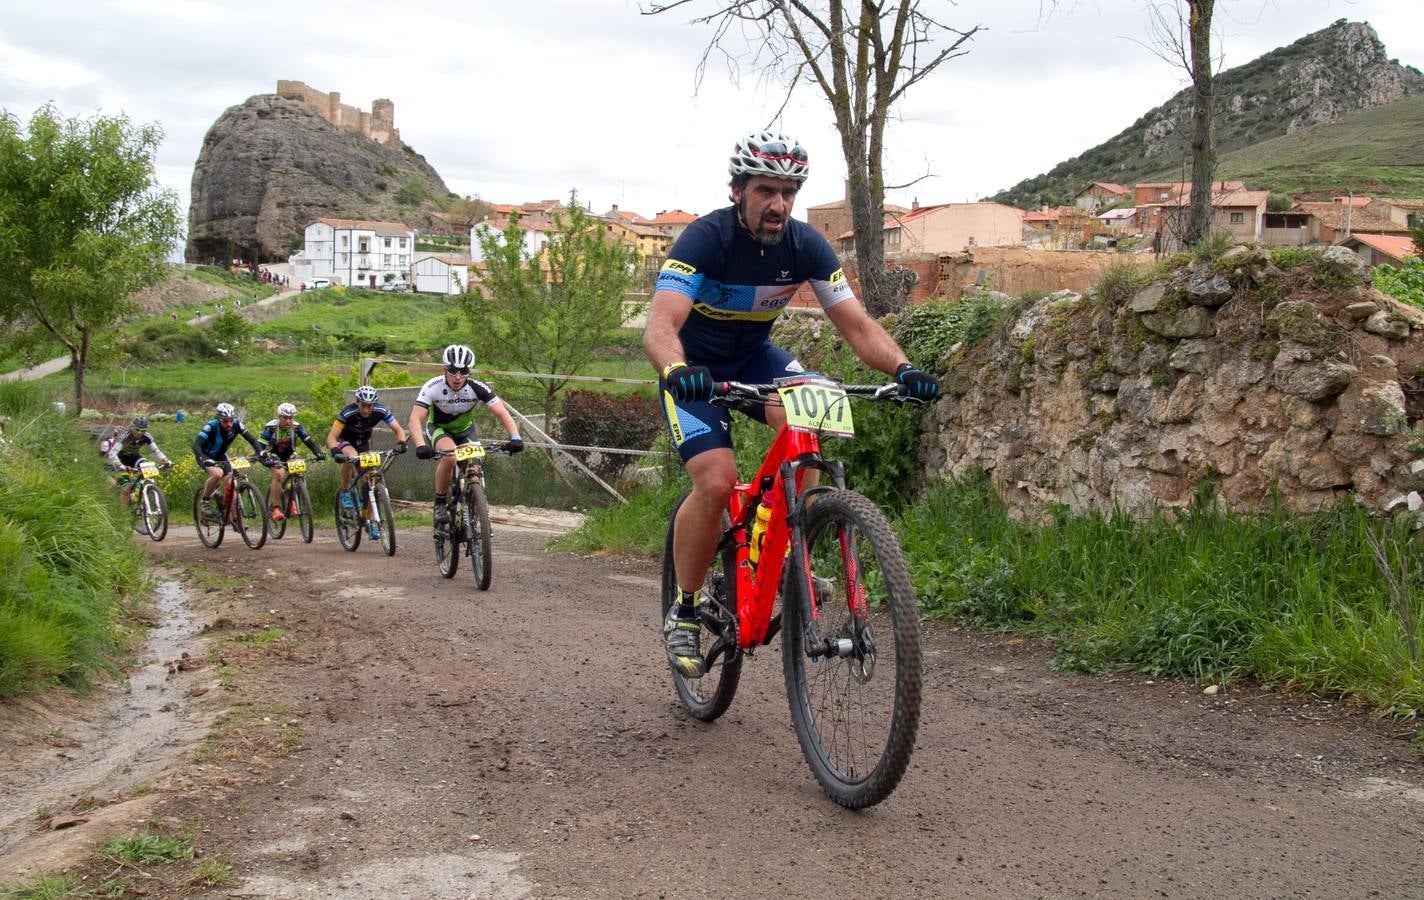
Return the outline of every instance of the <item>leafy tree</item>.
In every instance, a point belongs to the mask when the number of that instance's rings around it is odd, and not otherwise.
[[[554,233],[540,250],[530,253],[517,215],[511,215],[502,233],[481,229],[478,236],[485,269],[459,299],[476,335],[482,336],[482,353],[499,347],[499,356],[511,359],[528,371],[576,376],[587,367],[611,330],[620,326],[624,317],[624,297],[633,285],[637,266],[636,250],[608,238],[603,223],[584,209],[573,192],[568,206],[553,215]],[[566,379],[544,381],[543,413],[552,416],[558,392],[568,383]]]
[[[802,80],[818,86],[833,110],[847,168],[858,272],[867,309],[878,316],[904,305],[908,285],[901,276],[885,271],[883,233],[885,190],[909,185],[885,185],[883,167],[885,130],[890,111],[912,86],[929,76],[943,62],[968,52],[964,45],[981,29],[977,26],[962,31],[941,23],[921,9],[921,0],[860,0],[718,0],[715,11],[692,21],[715,26],[714,34],[699,67],[699,78],[714,48],[735,60],[744,53],[739,47],[729,52],[723,43],[756,33],[762,39],[750,54],[750,63],[765,73],[786,77],[789,95]],[[654,16],[689,4],[696,0],[654,2],[644,13]]]
[[[0,111],[0,324],[38,325],[48,331],[68,350],[73,372],[76,409],[83,408],[85,375],[98,334],[110,328],[119,318],[136,310],[130,295],[166,277],[165,259],[179,232],[179,214],[175,196],[158,188],[152,158],[163,136],[158,125],[135,126],[124,116],[63,120],[51,105],[34,113],[26,132],[12,114]]]
[[[229,308],[222,311],[213,321],[211,331],[216,346],[229,362],[236,361],[242,354],[242,347],[250,339],[253,328],[249,321],[235,310]]]

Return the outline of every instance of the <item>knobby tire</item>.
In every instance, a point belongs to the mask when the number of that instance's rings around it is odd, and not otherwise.
[[[238,487],[234,500],[233,518],[235,527],[248,547],[253,550],[261,549],[268,537],[269,517],[264,499],[250,482],[244,482]]]
[[[304,478],[294,484],[292,494],[298,506],[299,529],[303,542],[312,543],[313,536],[314,517],[307,486]]]
[[[676,693],[689,714],[701,721],[714,721],[728,709],[737,691],[744,657],[735,643],[727,652],[718,656],[707,673],[699,679],[689,679],[676,672],[672,672]],[[702,650],[705,654],[717,636],[708,627],[713,618],[733,622],[736,618],[736,566],[734,550],[728,549],[719,552],[704,580],[703,587],[711,585],[720,574],[721,587],[712,592],[719,595],[724,612],[719,618],[716,610],[707,608],[708,602],[705,598],[700,608],[703,620]],[[674,602],[678,601],[680,592],[675,571],[673,549],[675,520],[678,511],[689,494],[685,493],[674,507],[667,530],[663,560],[660,616],[658,622],[660,628]],[[722,530],[730,526],[729,517],[723,513]],[[735,640],[735,629],[728,635]]]
[[[225,524],[220,517],[214,522],[205,523],[203,515],[202,487],[201,484],[194,494],[192,507],[196,531],[200,541],[206,548],[214,549],[221,545],[224,536]],[[207,506],[211,510],[211,501]]]
[[[360,514],[360,505],[355,494],[351,492],[354,508],[350,511],[345,510],[341,503],[342,491],[338,490],[334,499],[336,528],[339,542],[343,549],[349,552],[353,552],[360,546],[362,535],[362,522]]]
[[[165,495],[159,486],[150,482],[142,486],[140,497],[142,515],[148,535],[155,542],[163,541],[168,529],[168,509]]]
[[[864,496],[849,490],[833,490],[819,495],[807,513],[803,532],[813,572],[827,581],[823,596],[811,601],[801,583],[800,562],[793,560],[788,593],[783,599],[783,651],[784,673],[792,720],[803,754],[819,783],[834,801],[849,808],[862,808],[881,802],[894,790],[906,770],[913,748],[920,714],[922,673],[917,605],[908,569],[896,539],[882,512]],[[856,655],[810,658],[806,645],[808,603],[819,603],[819,618],[809,625],[820,639],[854,635],[857,621],[868,623],[876,652],[865,660]],[[850,568],[842,547],[854,548],[850,558],[870,599],[863,616],[852,615],[845,571]]]
[[[478,590],[485,591],[489,589],[492,579],[492,532],[487,505],[482,485],[474,481],[467,486],[463,510],[468,553],[471,559],[472,574]]]
[[[377,503],[376,510],[379,517],[380,539],[382,549],[386,556],[394,556],[396,551],[396,531],[387,487],[382,483],[377,485],[376,490]]]

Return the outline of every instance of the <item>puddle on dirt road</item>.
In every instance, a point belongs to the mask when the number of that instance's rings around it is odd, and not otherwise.
[[[144,663],[123,682],[100,684],[91,698],[76,703],[65,697],[48,706],[43,698],[18,702],[14,711],[19,716],[6,724],[7,762],[0,772],[0,862],[9,863],[11,853],[37,834],[38,810],[65,811],[85,796],[106,799],[119,795],[136,796],[145,792],[145,782],[167,768],[174,758],[203,734],[208,718],[186,694],[193,678],[177,668],[184,653],[201,660],[199,633],[203,625],[191,609],[183,587],[176,581],[164,578],[155,590],[154,601],[159,624],[150,630],[148,642],[137,658]]]
[[[294,881],[271,875],[246,879],[237,895],[277,898],[337,897],[353,900],[385,900],[391,898],[478,898],[482,900],[516,900],[532,896],[533,884],[517,873],[518,855],[488,851],[465,856],[447,854],[374,862],[344,874],[315,881]]]

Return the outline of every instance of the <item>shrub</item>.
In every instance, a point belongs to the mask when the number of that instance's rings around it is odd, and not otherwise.
[[[1318,262],[1321,255],[1316,251],[1304,248],[1287,246],[1273,249],[1270,253],[1271,262],[1281,269],[1286,270]]]
[[[1408,257],[1400,267],[1385,265],[1376,267],[1373,274],[1375,287],[1399,300],[1417,307],[1424,307],[1424,261],[1417,257]]]
[[[1093,302],[1113,308],[1117,308],[1128,302],[1142,282],[1142,271],[1136,264],[1130,261],[1115,262],[1105,270],[1091,290],[1089,295]]]
[[[1224,231],[1217,230],[1212,232],[1205,238],[1191,248],[1191,255],[1196,262],[1212,262],[1218,259],[1236,243],[1232,235]]]
[[[563,393],[561,416],[557,427],[561,442],[585,446],[638,450],[648,450],[665,428],[663,411],[657,398],[646,394],[616,394],[584,390],[568,390]],[[604,476],[625,467],[632,458],[621,454],[579,454],[593,457],[585,460]]]

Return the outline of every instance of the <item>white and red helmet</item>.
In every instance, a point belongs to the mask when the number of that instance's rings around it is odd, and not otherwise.
[[[745,175],[758,175],[795,180],[798,184],[805,181],[809,173],[808,154],[794,138],[770,132],[753,132],[739,139],[730,158],[729,172],[732,176]]]

